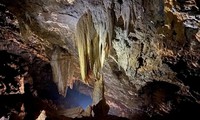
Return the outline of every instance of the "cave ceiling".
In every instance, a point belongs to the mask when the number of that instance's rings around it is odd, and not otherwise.
[[[1,11],[7,12],[7,17],[1,15],[1,33],[0,50],[6,52],[12,55],[17,55],[19,59],[23,59],[31,72],[23,76],[39,75],[41,72],[44,77],[31,77],[33,82],[35,78],[36,89],[44,90],[38,86],[38,82],[52,79],[55,84],[54,88],[58,87],[58,94],[65,96],[67,87],[73,88],[73,84],[80,81],[88,86],[92,89],[95,84],[96,79],[103,77],[104,83],[104,93],[106,101],[110,108],[109,114],[125,117],[131,119],[139,117],[141,114],[150,117],[167,115],[174,111],[179,115],[179,109],[183,109],[182,113],[186,112],[187,108],[181,105],[188,105],[192,116],[196,116],[200,108],[195,106],[200,106],[200,41],[200,4],[199,0],[0,0]],[[44,71],[48,73],[52,73],[52,77],[48,78]],[[87,90],[83,91],[84,94],[91,95]],[[8,13],[12,14],[14,18],[9,17]],[[46,66],[45,68],[40,66]]]

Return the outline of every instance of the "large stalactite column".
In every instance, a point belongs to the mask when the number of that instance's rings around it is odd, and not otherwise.
[[[80,63],[81,75],[84,82],[87,83],[91,81],[95,81],[94,90],[93,100],[93,104],[97,104],[103,97],[103,91],[102,78],[100,74],[101,67],[100,56],[99,42],[100,40],[93,23],[91,13],[89,12],[87,13],[85,13],[79,20],[76,31],[76,37]]]
[[[112,32],[111,21],[108,20],[107,23],[100,25],[94,25],[94,24],[91,11],[88,11],[88,12],[82,15],[77,24],[75,33],[78,50],[79,56],[80,65],[81,73],[82,78],[85,83],[88,83],[92,81],[94,83],[93,100],[93,104],[95,108],[95,110],[100,112],[103,116],[104,113],[103,110],[106,103],[104,97],[104,87],[103,80],[102,71],[104,60],[108,53],[111,45],[111,37]],[[101,104],[97,106],[98,102],[99,103]]]

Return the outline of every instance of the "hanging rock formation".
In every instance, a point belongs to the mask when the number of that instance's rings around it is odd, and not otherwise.
[[[29,54],[49,63],[51,63],[51,67],[54,77],[54,81],[58,88],[59,93],[65,95],[66,88],[72,85],[75,80],[80,80],[92,87],[94,86],[94,78],[99,77],[99,73],[103,75],[106,102],[109,104],[110,108],[109,114],[115,115],[132,119],[150,118],[152,119],[156,118],[177,119],[188,115],[199,118],[198,114],[200,110],[199,106],[200,96],[199,82],[200,76],[200,29],[200,5],[199,0],[33,0],[0,0],[1,5],[6,6],[9,11],[17,17],[20,34],[23,38],[21,42],[26,45],[33,45],[31,46],[39,52],[26,48],[25,46],[16,51],[12,46],[5,48],[2,45],[1,50],[6,50],[23,57],[22,50],[29,51],[24,58],[25,59]],[[2,41],[5,44],[9,41]]]

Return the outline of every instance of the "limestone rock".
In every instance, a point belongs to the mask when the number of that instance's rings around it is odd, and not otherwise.
[[[101,73],[104,77],[105,97],[110,107],[109,115],[111,114],[132,119],[139,119],[141,116],[153,119],[168,116],[169,119],[174,117],[171,113],[175,113],[177,120],[186,113],[192,116],[198,116],[200,92],[199,86],[200,56],[200,5],[199,0],[34,0],[1,0],[0,3],[8,8],[9,11],[16,16],[16,20],[5,19],[1,21],[20,27],[17,29],[21,34],[14,34],[7,29],[1,32],[1,37],[6,38],[0,45],[0,49],[21,56],[30,63],[34,63],[32,70],[32,76],[34,83],[40,83],[35,85],[39,94],[45,95],[47,94],[40,91],[51,91],[44,86],[44,90],[40,86],[42,82],[46,83],[52,79],[42,71],[50,73],[47,68],[52,69],[54,77],[54,81],[58,87],[59,93],[65,95],[67,86],[72,86],[74,80],[86,79],[90,76],[91,73],[96,74]],[[87,79],[88,85],[94,88],[95,81]],[[48,67],[44,67],[48,62],[52,64]],[[23,38],[10,40],[11,35],[14,38]],[[41,72],[43,76],[36,76]],[[38,67],[40,63],[44,66]],[[45,78],[44,82],[41,78]]]

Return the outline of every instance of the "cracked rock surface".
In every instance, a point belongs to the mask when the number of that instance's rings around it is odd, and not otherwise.
[[[18,62],[15,65],[9,64],[10,70],[14,66],[24,66],[24,72],[17,72],[26,78],[32,79],[34,88],[39,91],[40,97],[45,95],[52,99],[60,94],[65,95],[66,87],[72,87],[76,80],[81,80],[78,53],[76,39],[76,31],[79,20],[84,14],[90,13],[92,20],[85,25],[93,24],[93,29],[99,37],[99,39],[104,48],[104,42],[111,38],[111,45],[109,54],[105,59],[104,66],[102,72],[104,79],[106,101],[110,107],[109,114],[130,119],[179,119],[187,116],[200,118],[198,114],[200,111],[200,80],[200,4],[199,0],[33,0],[0,0],[1,10],[7,14],[1,13],[0,26],[1,24],[0,33],[0,50],[3,55],[7,51],[9,56],[17,55],[17,58],[25,60],[24,65]],[[1,79],[0,90],[0,94],[10,94],[4,91],[4,84]],[[87,95],[91,95],[91,91],[81,90],[81,87],[76,89]],[[92,34],[90,30],[83,30],[89,33],[82,32],[82,35],[87,37]],[[88,84],[92,89],[94,82],[89,80]],[[9,12],[13,14],[14,18],[9,18]],[[0,79],[4,78],[5,74],[0,74]],[[94,45],[93,49],[97,48],[106,49]],[[48,93],[54,93],[55,96],[48,96]],[[53,87],[47,84],[52,81]],[[45,83],[43,88],[39,85]],[[7,7],[7,12],[3,9]],[[4,61],[1,61],[0,65],[6,67],[1,65]],[[27,70],[28,74],[24,74]],[[84,27],[90,29],[91,27]],[[43,81],[44,78],[47,82]],[[54,87],[57,86],[58,90]]]

